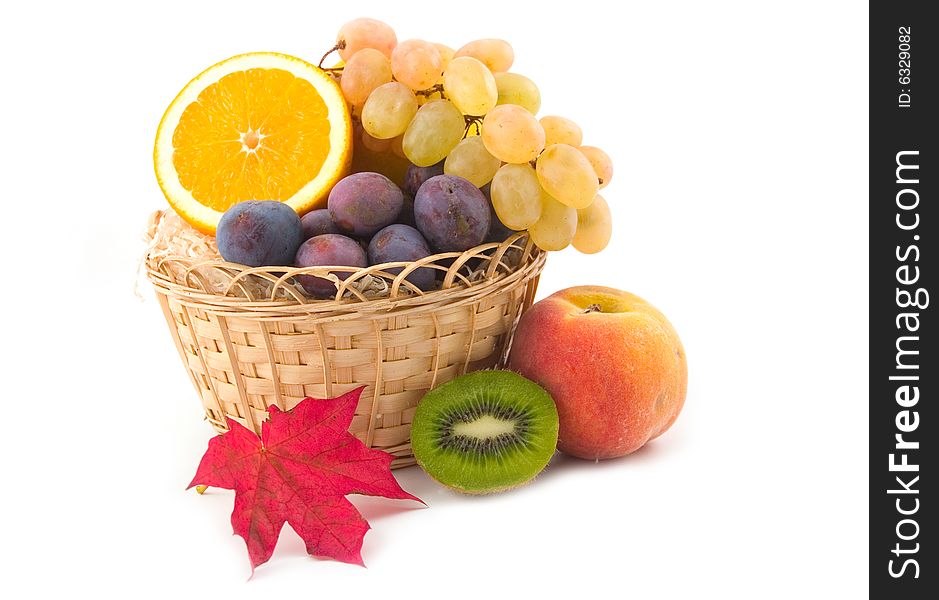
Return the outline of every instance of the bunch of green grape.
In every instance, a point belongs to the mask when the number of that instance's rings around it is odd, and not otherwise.
[[[494,212],[508,229],[528,231],[534,244],[545,250],[560,250],[571,244],[582,253],[596,253],[607,246],[611,233],[611,216],[608,204],[598,191],[609,184],[613,169],[610,157],[600,148],[582,145],[582,129],[572,120],[557,116],[535,117],[542,103],[538,86],[527,77],[510,71],[515,53],[506,40],[478,39],[454,50],[442,44],[415,39],[398,42],[394,29],[379,21],[362,18],[347,23],[340,29],[335,48],[343,60],[339,84],[355,118],[361,125],[361,143],[375,151],[390,150],[421,168],[443,162],[444,173],[462,177],[479,187],[488,185]]]

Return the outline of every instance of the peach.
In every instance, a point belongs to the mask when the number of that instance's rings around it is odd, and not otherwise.
[[[601,286],[579,286],[560,291],[534,304],[520,319],[510,353],[509,368],[542,385],[556,401],[560,419],[558,447],[565,453],[585,459],[605,459],[627,455],[665,432],[675,421],[684,403],[687,387],[687,368],[685,354],[677,333],[662,313],[642,299],[628,292]]]

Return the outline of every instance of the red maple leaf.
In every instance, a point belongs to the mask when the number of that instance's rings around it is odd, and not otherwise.
[[[288,412],[271,405],[268,409],[270,418],[262,424],[261,437],[229,418],[229,431],[211,439],[190,486],[203,485],[235,490],[236,494],[231,520],[234,532],[245,540],[253,569],[270,558],[284,523],[289,523],[305,542],[308,553],[362,566],[361,545],[369,524],[346,498],[349,493],[421,501],[401,488],[390,472],[391,454],[369,448],[347,431],[364,386],[333,399],[305,399]]]

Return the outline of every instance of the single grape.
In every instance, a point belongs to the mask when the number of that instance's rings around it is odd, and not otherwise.
[[[493,73],[508,71],[514,61],[514,51],[509,43],[500,39],[481,39],[467,43],[455,52],[454,57],[470,56],[484,63]]]
[[[612,220],[608,203],[599,193],[589,207],[577,211],[577,229],[571,244],[579,251],[586,254],[593,254],[601,251],[608,245],[612,230]]]
[[[367,252],[369,265],[374,265],[392,262],[416,261],[432,254],[427,242],[417,229],[403,224],[393,224],[382,229],[373,236],[368,246]],[[436,278],[435,269],[428,267],[422,267],[410,272],[405,279],[425,292],[433,287]],[[401,272],[404,267],[393,267],[384,270],[390,273],[397,274]]]
[[[444,173],[465,178],[478,187],[485,185],[490,182],[502,164],[500,160],[491,155],[486,149],[480,137],[474,136],[462,139],[447,157],[444,164]]]
[[[611,159],[602,149],[591,146],[581,146],[577,149],[586,157],[593,167],[598,179],[600,189],[605,188],[609,183],[613,175],[613,165]]]
[[[291,263],[298,247],[303,240],[303,230],[299,215],[288,205],[282,202],[270,201],[246,201],[235,204],[224,213],[219,222],[216,233],[216,240],[219,252],[224,260],[253,267],[266,266],[283,266]]]
[[[548,194],[562,203],[575,209],[587,208],[593,200],[599,188],[597,176],[591,164],[578,149],[566,144],[557,144],[547,147],[538,159],[536,169],[539,182]]]
[[[381,85],[392,81],[391,63],[387,56],[374,48],[364,48],[354,54],[344,66],[340,82],[341,89],[346,100],[353,105],[362,105],[374,89]]]
[[[535,170],[526,164],[506,164],[500,168],[493,178],[491,194],[493,207],[500,221],[513,230],[523,230],[528,228],[540,218],[542,207],[542,199],[544,192],[538,180]]]
[[[392,181],[383,175],[373,172],[362,172],[350,175],[339,181],[330,192],[328,198],[328,209],[335,224],[345,233],[365,237],[394,222],[400,214],[403,204],[403,193]]]
[[[529,111],[517,105],[506,104],[497,106],[488,112],[483,120],[481,136],[487,150],[494,156],[507,163],[526,163],[538,157],[545,145],[545,133],[541,125]]]
[[[434,45],[437,49],[440,54],[441,60],[441,66],[443,70],[445,70],[453,58],[455,53],[454,49],[450,47],[440,43],[434,43]]]
[[[361,245],[354,239],[339,234],[323,234],[306,240],[297,250],[293,265],[300,267],[327,266],[344,266],[362,268],[367,266],[366,254]],[[296,275],[297,281],[306,293],[314,297],[323,298],[334,296],[337,290],[336,285],[328,279],[308,274]],[[345,280],[354,270],[339,270],[330,272],[341,280]]]
[[[415,91],[429,88],[437,82],[443,70],[440,53],[434,44],[421,40],[407,40],[397,45],[391,56],[392,71],[395,78]]]
[[[340,230],[333,221],[328,209],[324,208],[314,210],[307,213],[301,218],[301,222],[304,240],[320,235],[328,233],[339,234]]]
[[[572,120],[558,116],[544,116],[539,120],[545,132],[545,143],[546,147],[555,144],[565,144],[576,147],[581,144],[583,136],[581,128]]]
[[[446,95],[463,114],[481,116],[485,114],[495,106],[498,99],[498,91],[494,77],[487,67],[477,59],[467,56],[452,59],[443,76],[443,83]]]
[[[430,178],[421,186],[415,198],[414,210],[417,227],[435,250],[442,252],[463,251],[482,243],[488,233],[491,222],[489,203],[479,188],[463,178],[445,174]]]
[[[374,19],[360,18],[347,23],[340,28],[337,38],[337,44],[345,45],[339,51],[340,56],[344,61],[348,61],[360,50],[364,48],[373,48],[390,58],[393,50],[397,44],[397,39],[393,29],[385,23]]]
[[[497,105],[512,104],[521,106],[533,114],[537,114],[541,104],[541,97],[539,89],[531,79],[517,73],[505,72],[496,72],[494,76],[497,88]]]
[[[564,249],[572,242],[576,232],[578,219],[576,210],[559,202],[547,194],[543,194],[541,215],[538,221],[527,229],[532,240],[541,250],[556,251]]]
[[[412,90],[402,83],[396,82],[389,82],[374,89],[368,97],[363,107],[361,120],[364,128],[372,136],[379,139],[389,139],[403,134],[418,111],[417,100]]]
[[[427,180],[435,176],[444,174],[444,160],[430,166],[424,167],[419,167],[413,164],[408,167],[404,182],[404,192],[412,197],[416,196],[417,192],[422,184]]]
[[[407,158],[414,164],[420,166],[430,166],[444,159],[463,137],[465,126],[463,115],[449,100],[434,100],[420,107],[404,133],[402,145]]]

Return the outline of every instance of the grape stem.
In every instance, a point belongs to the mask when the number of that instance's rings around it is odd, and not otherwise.
[[[438,83],[431,87],[424,90],[420,90],[415,92],[415,94],[426,96],[432,95],[436,93],[440,93],[442,98],[444,98],[443,91],[444,93],[444,89],[443,85]]]
[[[471,127],[475,126],[476,131],[476,135],[481,135],[481,123],[484,117],[480,116],[468,115],[464,115],[465,124],[465,128],[463,137],[466,138],[468,135]]]
[[[323,69],[323,64],[327,57],[332,53],[336,51],[344,49],[346,47],[346,43],[344,39],[340,39],[333,47],[324,54],[318,64],[318,68],[329,71],[334,71],[337,69]]]

